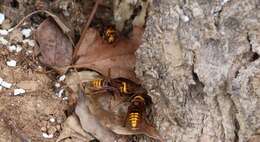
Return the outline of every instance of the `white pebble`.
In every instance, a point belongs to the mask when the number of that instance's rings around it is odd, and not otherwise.
[[[34,47],[35,45],[35,41],[34,40],[26,39],[22,41],[24,42],[22,43],[27,43],[29,46]]]
[[[1,77],[0,79],[0,86],[1,86],[5,88],[11,88],[12,84],[4,81]]]
[[[1,84],[2,87],[10,89],[8,88],[11,88],[12,84],[7,82],[3,81]]]
[[[5,15],[2,13],[0,13],[0,24],[2,24],[5,19]]]
[[[0,35],[5,36],[6,34],[7,36],[9,32],[6,30],[0,29]]]
[[[20,45],[17,45],[16,50],[17,54],[18,53],[23,49]]]
[[[25,90],[23,89],[14,89],[14,95],[17,96],[15,95],[20,95],[25,93]]]
[[[32,30],[30,29],[24,29],[21,31],[22,33],[25,37],[26,38],[28,38],[31,34]]]
[[[10,45],[12,46],[7,46],[7,48],[10,52],[14,52],[14,51],[18,53],[19,52],[23,49],[22,48],[20,45]]]
[[[59,81],[64,81],[66,77],[67,76],[63,75],[59,77]]]
[[[64,101],[69,99],[68,98],[67,96],[62,98]]]
[[[53,134],[42,133],[42,136],[47,139],[53,138]]]
[[[1,85],[0,87],[0,91],[1,91],[3,87]]]
[[[190,20],[188,16],[184,15],[182,17],[181,15],[181,19],[185,22],[188,22]]]
[[[10,67],[16,67],[16,61],[14,60],[10,60],[5,63]]]
[[[55,86],[57,88],[59,88],[61,86],[59,82],[58,84],[56,81]]]
[[[53,117],[48,120],[53,123],[56,121],[55,118],[53,118]]]
[[[7,49],[11,52],[12,52],[16,51],[17,47],[14,45],[10,45],[12,46],[7,46]]]
[[[8,43],[8,41],[2,37],[0,37],[0,44],[7,45]]]

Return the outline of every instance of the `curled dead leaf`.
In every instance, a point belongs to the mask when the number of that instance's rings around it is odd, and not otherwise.
[[[40,54],[41,54],[39,58],[42,63],[46,65],[54,68],[57,67],[61,67],[66,66],[71,64],[72,60],[72,52],[73,48],[72,44],[67,37],[63,34],[61,30],[52,19],[49,18],[40,24],[36,32],[36,39],[39,45],[40,50]]]

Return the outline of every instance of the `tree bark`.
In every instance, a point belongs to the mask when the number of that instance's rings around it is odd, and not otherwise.
[[[141,48],[136,53],[137,57],[136,72],[151,95],[154,103],[153,114],[154,121],[163,138],[168,142],[243,142],[256,140],[260,141],[260,62],[259,58],[260,50],[260,0],[186,0],[182,1],[172,0],[154,0],[152,9],[149,14]]]

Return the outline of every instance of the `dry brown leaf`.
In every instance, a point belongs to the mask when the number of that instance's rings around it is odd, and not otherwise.
[[[84,142],[89,141],[95,138],[93,138],[93,137],[82,129],[78,119],[77,116],[73,115],[69,116],[65,122],[64,122],[62,131],[60,135],[56,141],[57,142],[63,142],[67,140],[68,139],[70,139],[71,142],[75,141],[80,142]]]
[[[40,61],[44,64],[53,68],[66,66],[71,64],[72,60],[72,53],[73,48],[72,44],[67,37],[63,34],[61,30],[52,19],[49,18],[40,24],[36,32],[36,39],[39,45],[41,55],[40,56]]]
[[[132,35],[129,39],[127,38],[120,38],[119,41],[114,44],[109,44],[105,41],[103,39],[100,35],[98,31],[92,28],[87,31],[76,54],[76,58],[78,59],[73,67],[78,68],[87,68],[95,70],[105,76],[108,76],[110,71],[111,78],[117,78],[122,77],[134,81],[139,82],[134,72],[135,63],[136,59],[135,56],[135,52],[138,48],[141,42],[143,32],[143,28],[138,27],[134,27]]]

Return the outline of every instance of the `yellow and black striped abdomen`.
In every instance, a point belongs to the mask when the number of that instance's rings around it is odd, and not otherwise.
[[[130,123],[131,129],[138,129],[140,124],[141,118],[141,114],[138,112],[131,112],[130,114],[129,112],[128,119],[127,117],[128,121],[129,125]]]
[[[94,80],[90,81],[91,87],[93,87],[97,89],[99,89],[103,87],[103,82],[105,82],[101,79],[96,79],[98,80]]]
[[[131,103],[129,107],[128,108],[127,122],[131,129],[134,130],[139,129],[142,121],[142,115],[145,109],[145,101],[143,97],[139,95],[136,96],[132,98]]]

